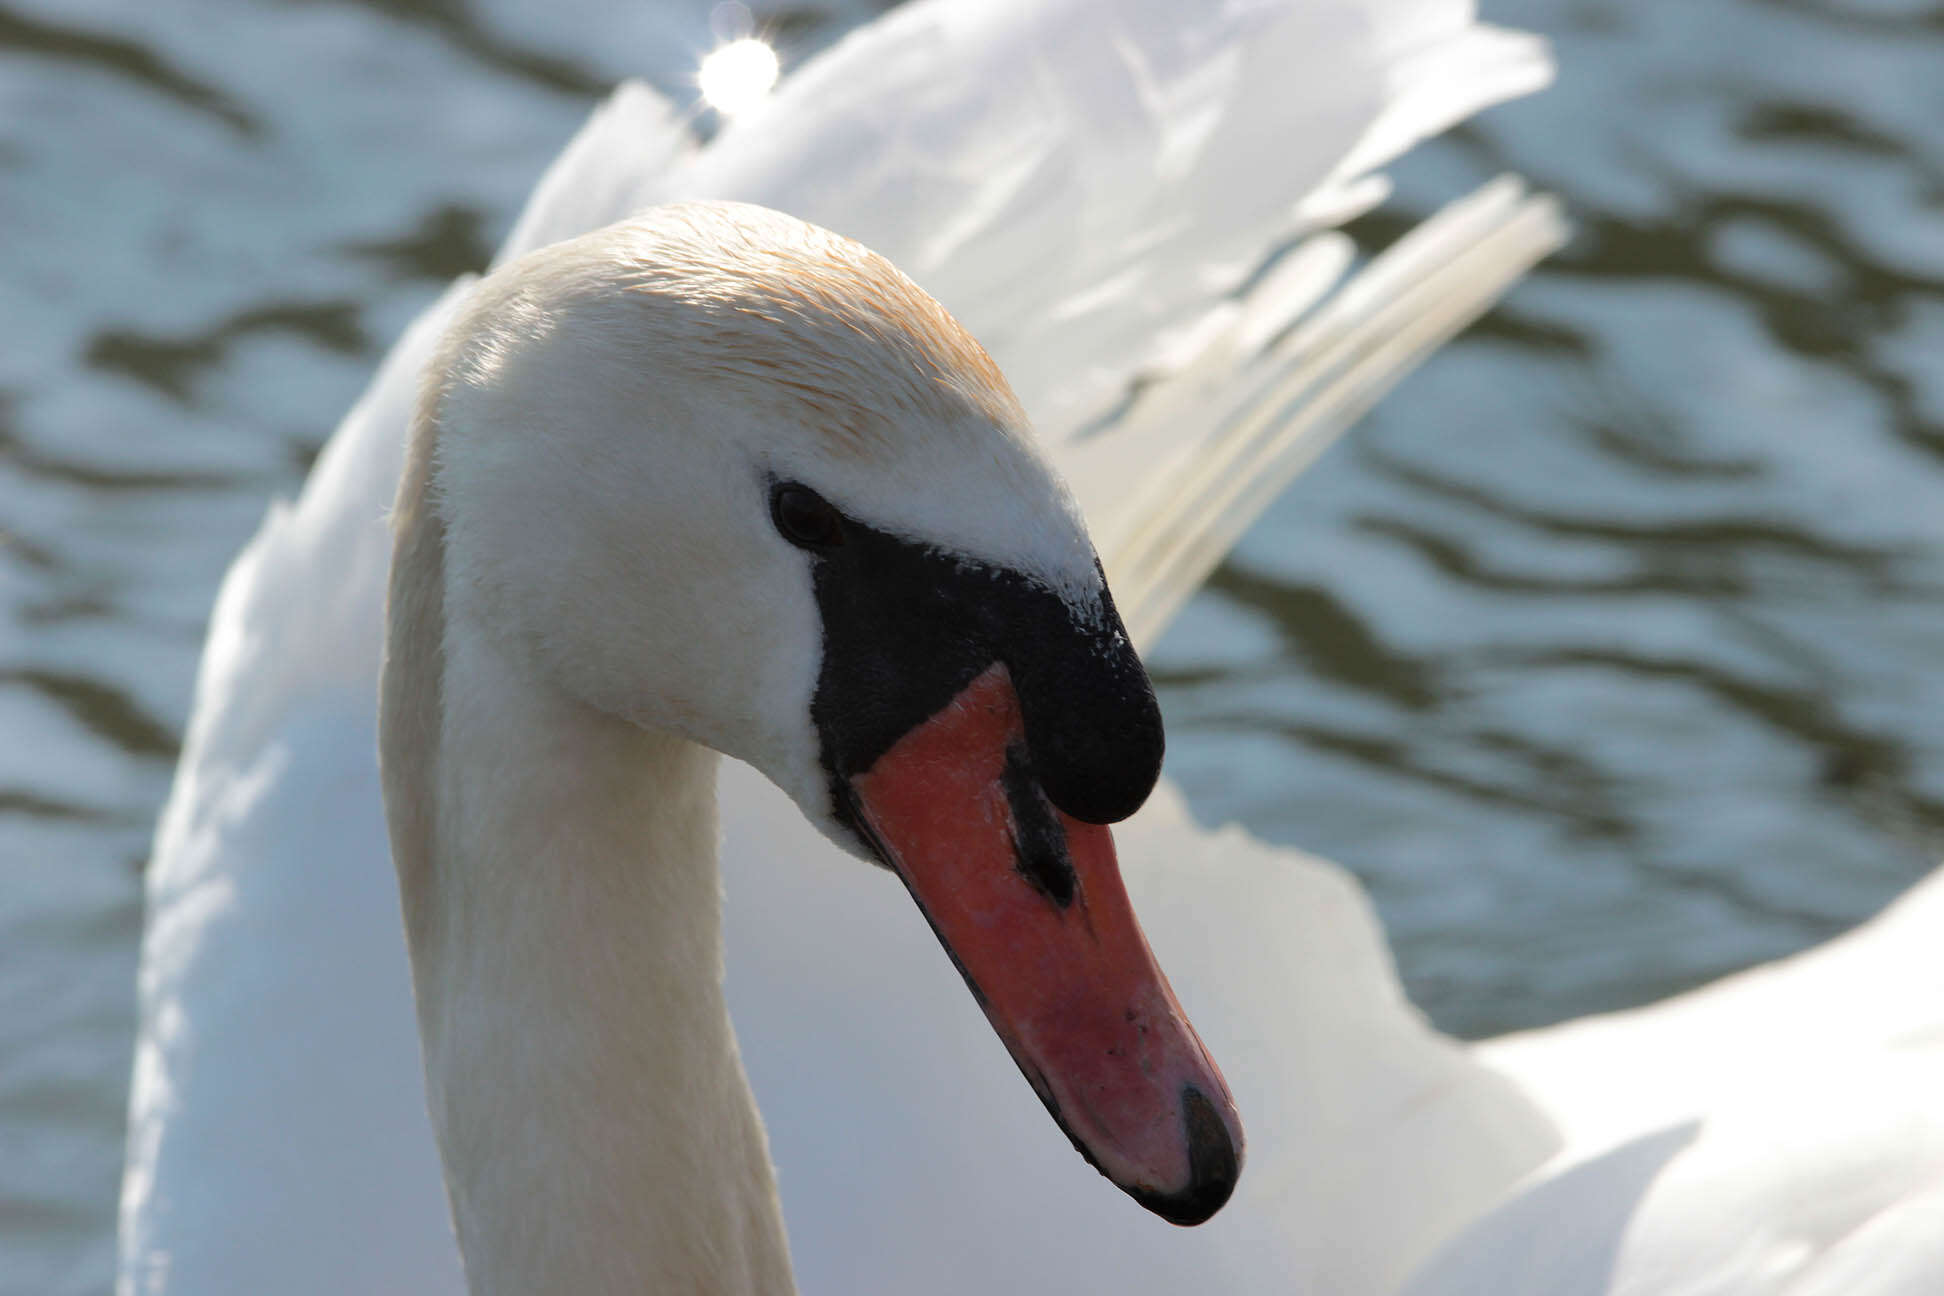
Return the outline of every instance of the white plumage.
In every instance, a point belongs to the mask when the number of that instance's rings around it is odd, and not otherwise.
[[[1236,1200],[1209,1226],[1183,1233],[1140,1214],[1063,1147],[897,888],[823,844],[784,799],[745,768],[722,776],[731,1004],[771,1141],[804,1291],[1395,1291],[1423,1264],[1414,1292],[1917,1292],[1937,1264],[1939,1136],[1924,1107],[1944,988],[1922,953],[1944,899],[1925,893],[1836,948],[1670,1006],[1467,1051],[1434,1035],[1401,997],[1378,927],[1354,882],[1323,862],[1191,825],[1167,787],[1120,835],[1130,891],[1184,1001],[1227,1069],[1251,1132],[1251,1161]],[[1207,12],[1172,4],[913,5],[853,36],[701,149],[650,91],[624,88],[553,166],[503,257],[677,197],[732,197],[778,206],[874,246],[950,306],[1004,367],[1084,509],[1133,630],[1151,638],[1268,497],[1410,361],[1468,319],[1559,237],[1556,215],[1502,183],[1459,205],[1331,295],[1348,252],[1325,228],[1382,196],[1369,172],[1426,133],[1546,79],[1545,55],[1529,39],[1476,26],[1459,2],[1341,0]],[[390,501],[416,372],[469,286],[461,284],[411,329],[325,453],[298,503],[276,511],[225,581],[202,670],[197,706],[152,866],[122,1239],[124,1291],[458,1291],[460,1283],[428,1125],[374,758],[373,704]],[[1309,239],[1238,296],[1268,246],[1300,234]],[[1116,405],[1135,374],[1151,378],[1131,408]]]

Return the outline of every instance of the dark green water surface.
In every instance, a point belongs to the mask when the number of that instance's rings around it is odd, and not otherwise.
[[[1398,199],[1355,231],[1376,246],[1479,180],[1510,169],[1565,197],[1580,231],[1572,247],[1408,382],[1274,507],[1161,645],[1154,662],[1171,725],[1171,765],[1199,812],[1338,859],[1365,878],[1389,926],[1410,993],[1442,1027],[1472,1036],[1630,1005],[1823,940],[1873,913],[1944,857],[1944,6],[1898,0],[1486,0],[1486,17],[1554,37],[1561,83],[1422,150],[1397,169]],[[705,4],[467,0],[0,0],[0,886],[0,1293],[102,1292],[108,1283],[142,864],[185,720],[207,613],[222,571],[275,494],[289,494],[399,328],[455,273],[482,265],[535,176],[610,83],[636,73],[685,101],[695,57],[709,44]],[[769,28],[796,58],[867,14],[858,6],[782,12]]]

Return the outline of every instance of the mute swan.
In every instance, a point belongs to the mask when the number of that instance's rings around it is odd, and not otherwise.
[[[1918,1258],[1928,1144],[1882,1105],[1904,1157],[1898,1176],[1861,1178],[1806,1231],[1801,1208],[1734,1181],[1737,1147],[1688,1137],[1750,1078],[1798,1068],[1823,1038],[1858,1056],[1936,1021],[1937,983],[1909,974],[1938,904],[1929,892],[1831,952],[1658,1013],[1468,1052],[1432,1035],[1403,1002],[1374,922],[1354,884],[1321,862],[1191,826],[1166,783],[1119,835],[1132,900],[1250,1123],[1249,1165],[1229,1206],[1199,1230],[1168,1229],[1110,1192],[1064,1147],[897,888],[822,842],[782,794],[739,764],[721,772],[730,1005],[770,1137],[798,1281],[805,1291],[1148,1290],[1394,1292],[1416,1271],[1419,1291],[1661,1291],[1694,1274],[1697,1290],[1778,1291],[1825,1256]],[[1531,43],[1470,25],[1465,5],[1342,3],[1208,13],[1163,5],[1169,25],[1126,23],[1107,5],[902,10],[795,76],[775,100],[698,152],[652,95],[624,90],[554,168],[509,242],[508,257],[673,197],[740,197],[782,207],[858,237],[919,277],[994,349],[1088,518],[1135,639],[1155,633],[1259,503],[1393,373],[1467,317],[1558,236],[1554,217],[1502,186],[1461,205],[1326,301],[1344,246],[1317,235],[1242,294],[1205,309],[1289,223],[1312,229],[1376,199],[1364,175],[1423,133],[1545,78]],[[461,284],[403,340],[291,509],[277,511],[230,575],[212,625],[194,720],[152,868],[122,1238],[124,1291],[457,1291],[462,1288],[429,1127],[374,766],[371,710],[388,542],[378,519],[397,479],[414,375],[471,290]],[[1725,1258],[1682,1243],[1681,1219],[1782,1221]],[[471,1151],[518,1190],[530,1129],[489,1121],[491,1146]],[[1809,989],[1870,991],[1871,1013],[1790,1015]],[[1689,1213],[1698,1197],[1658,1170],[1688,1163],[1743,1215]],[[1102,435],[1079,434],[1137,370],[1149,392]],[[535,970],[561,965],[552,945],[516,953]],[[963,71],[940,91],[938,50]]]
[[[1160,713],[1071,501],[1034,451],[1023,413],[985,352],[911,282],[859,246],[760,207],[679,204],[528,255],[481,283],[433,359],[417,412],[397,509],[380,722],[385,797],[414,973],[430,1105],[472,1291],[787,1290],[790,1272],[767,1150],[723,1001],[714,798],[717,751],[762,769],[829,838],[896,870],[1043,1103],[1086,1159],[1159,1216],[1198,1225],[1227,1202],[1241,1163],[1242,1133],[1226,1086],[1159,973],[1128,907],[1105,824],[1131,815],[1160,775]]]

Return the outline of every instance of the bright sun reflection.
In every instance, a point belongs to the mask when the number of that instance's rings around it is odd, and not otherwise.
[[[758,38],[741,38],[718,47],[704,58],[698,70],[699,87],[705,100],[723,115],[735,115],[758,103],[775,84],[779,71],[778,59],[772,49]]]

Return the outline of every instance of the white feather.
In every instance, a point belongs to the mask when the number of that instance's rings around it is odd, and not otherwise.
[[[805,1291],[1392,1291],[1447,1242],[1417,1291],[1932,1291],[1938,1266],[1936,1126],[1890,1056],[1928,1078],[1940,1040],[1936,979],[1914,977],[1940,921],[1935,888],[1828,953],[1668,1008],[1469,1052],[1429,1031],[1401,995],[1376,921],[1355,883],[1324,862],[1191,825],[1166,787],[1120,836],[1133,897],[1184,1001],[1228,1069],[1254,1140],[1241,1194],[1209,1227],[1183,1233],[1138,1214],[1062,1147],[924,929],[886,879],[837,856],[756,775],[734,766],[722,778],[731,1001],[772,1141]],[[1456,0],[1203,6],[1015,3],[911,5],[857,34],[699,149],[666,103],[640,87],[623,88],[551,168],[501,256],[569,236],[664,198],[732,196],[782,207],[876,246],[947,303],[1006,367],[1088,514],[1142,634],[1155,634],[1257,508],[1398,374],[1483,305],[1559,236],[1556,214],[1505,183],[1468,200],[1328,296],[1345,254],[1320,228],[1378,200],[1370,171],[1428,132],[1546,79],[1545,53],[1527,38],[1478,27]],[[390,499],[416,372],[469,287],[460,283],[403,338],[291,507],[276,509],[224,581],[198,686],[198,702],[152,864],[122,1232],[123,1292],[453,1292],[461,1289],[422,1092],[396,895],[379,807],[372,714]],[[1783,1145],[1712,1111],[1816,1057],[1841,1052],[1883,1095],[1852,1144],[1840,1118]],[[1849,1150],[1843,1213],[1813,1215],[1824,1158]],[[1788,1112],[1847,1113],[1843,1091],[1813,1078]],[[1696,1247],[1695,1219],[1749,1243],[1726,1258]],[[1268,248],[1308,236],[1279,270],[1245,289]],[[1147,390],[1099,431],[1138,376]],[[1689,1260],[1710,1266],[1690,1289],[1675,1286]]]

